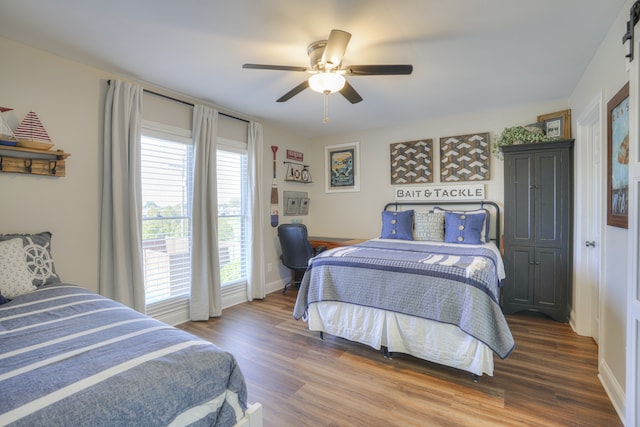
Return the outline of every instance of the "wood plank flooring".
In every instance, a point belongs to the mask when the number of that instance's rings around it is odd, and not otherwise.
[[[293,320],[292,315],[297,289],[290,289],[285,296],[278,292],[269,294],[266,299],[241,304],[224,310],[222,317],[205,322],[187,322],[179,327],[199,336],[234,354],[245,376],[249,393],[249,402],[262,402],[265,427],[302,426],[623,426],[597,377],[597,346],[591,338],[577,336],[567,324],[561,324],[537,315],[521,314],[506,316],[517,345],[514,351],[505,361],[495,357],[494,377],[484,376],[474,384],[469,373],[423,361],[406,355],[397,354],[390,360],[383,358],[380,352],[369,347],[327,335],[321,340],[318,333],[309,331],[305,322]]]

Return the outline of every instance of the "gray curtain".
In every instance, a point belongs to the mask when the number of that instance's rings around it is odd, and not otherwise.
[[[264,220],[266,212],[263,208],[262,192],[260,186],[262,181],[264,160],[263,155],[263,130],[261,124],[252,121],[249,125],[248,136],[248,160],[249,212],[250,220],[248,226],[248,235],[250,240],[247,284],[247,296],[250,301],[256,298],[260,299],[265,297],[265,273],[264,268],[265,264],[264,257]]]
[[[142,203],[141,198],[140,167],[140,154],[143,88],[139,85],[111,80],[105,103],[104,136],[102,175],[102,194],[100,226],[99,293],[118,301],[141,312],[145,312],[145,302],[141,224]]]
[[[194,168],[194,189],[192,209],[192,236],[191,259],[192,277],[190,307],[190,320],[206,320],[210,317],[222,315],[222,304],[219,261],[217,223],[218,219],[217,210],[216,142],[218,119],[218,111],[207,106],[195,105],[193,116]]]

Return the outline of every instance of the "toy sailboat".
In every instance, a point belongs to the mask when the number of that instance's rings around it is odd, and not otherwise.
[[[15,138],[18,140],[17,146],[21,147],[42,150],[49,150],[54,145],[36,113],[31,110],[14,131]]]
[[[11,146],[15,146],[18,142],[11,128],[5,119],[2,113],[9,111],[12,111],[12,108],[0,107],[0,145]]]

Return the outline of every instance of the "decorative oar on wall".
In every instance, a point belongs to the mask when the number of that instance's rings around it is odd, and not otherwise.
[[[278,148],[277,146],[271,146],[273,154],[273,177],[271,193],[271,227],[277,227],[279,220],[278,201],[278,192],[276,178],[276,155]]]

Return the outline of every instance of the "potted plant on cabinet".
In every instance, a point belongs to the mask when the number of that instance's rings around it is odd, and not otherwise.
[[[501,146],[506,146],[520,144],[536,143],[546,141],[547,139],[542,130],[536,126],[512,126],[514,127],[505,128],[496,139],[491,150],[497,158],[502,158]]]

